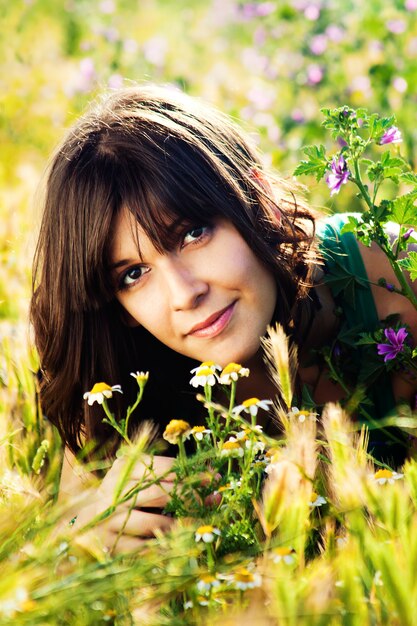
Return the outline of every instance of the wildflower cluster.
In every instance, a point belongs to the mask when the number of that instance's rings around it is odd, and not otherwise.
[[[397,151],[402,142],[402,134],[393,116],[382,118],[363,109],[354,109],[345,106],[335,109],[322,109],[324,116],[323,125],[338,143],[338,151],[328,156],[325,146],[309,146],[304,149],[306,157],[295,170],[295,175],[314,175],[319,180],[324,177],[332,196],[339,193],[343,186],[349,183],[356,186],[364,206],[363,214],[349,214],[341,233],[351,233],[366,246],[377,245],[385,255],[391,267],[394,278],[381,275],[377,281],[379,288],[408,299],[417,311],[417,299],[411,286],[417,277],[417,253],[414,249],[416,243],[417,211],[415,204],[417,197],[417,177]],[[357,410],[368,421],[370,416],[364,395],[367,388],[377,379],[381,380],[387,370],[401,370],[406,377],[415,379],[417,374],[416,351],[412,349],[413,341],[409,328],[399,322],[399,316],[390,316],[371,332],[371,327],[354,330],[341,323],[339,335],[332,346],[327,346],[320,351],[331,378],[344,388],[350,410]],[[341,263],[335,261],[331,274],[325,277],[337,303],[342,294],[345,301],[355,306],[356,292],[369,284],[366,277],[354,275]],[[382,195],[385,187],[388,192],[388,199]],[[396,185],[399,195],[392,196]]]
[[[315,464],[301,460],[312,458],[306,449],[314,449],[316,418],[315,412],[291,405],[293,381],[290,372],[288,342],[280,330],[269,329],[272,341],[276,338],[280,358],[277,368],[284,381],[281,385],[290,404],[281,408],[283,423],[287,433],[301,447],[288,454],[282,452],[280,444],[264,432],[263,423],[268,422],[273,408],[272,400],[250,397],[236,404],[237,387],[249,376],[249,370],[238,363],[230,363],[223,368],[212,362],[205,362],[191,371],[190,385],[205,392],[197,398],[201,400],[206,417],[196,424],[187,416],[170,420],[163,433],[163,439],[178,450],[174,465],[175,478],[169,501],[164,512],[184,521],[189,540],[193,545],[191,552],[198,568],[194,582],[188,587],[183,604],[184,612],[197,606],[220,607],[230,602],[230,593],[237,592],[239,596],[261,586],[264,574],[258,558],[263,553],[272,567],[292,567],[304,549],[300,542],[290,542],[292,517],[286,514],[291,499],[299,499],[305,516],[316,517],[320,508],[326,508],[327,499],[313,488],[315,480]],[[101,384],[85,394],[85,400],[101,403],[106,414],[104,421],[113,424],[130,449],[134,448],[127,430],[127,418],[118,422],[108,407],[114,392],[121,392],[120,387]],[[119,502],[133,497],[130,513],[134,508],[138,491],[154,483],[151,460],[149,467],[149,480],[125,493],[119,485]],[[147,380],[147,373],[132,373],[138,384],[138,400],[128,410],[128,417],[137,405]],[[226,398],[225,406],[213,401],[213,393],[218,398]]]

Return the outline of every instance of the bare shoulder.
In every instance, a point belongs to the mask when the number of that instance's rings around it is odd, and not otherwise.
[[[390,292],[384,287],[378,286],[378,282],[382,277],[388,282],[399,288],[399,284],[394,272],[388,260],[385,255],[376,244],[372,244],[369,248],[359,243],[359,247],[368,277],[371,283],[371,288],[379,319],[384,319],[388,316],[394,314],[399,314],[402,322],[408,326],[412,337],[413,345],[417,345],[417,311],[407,298],[399,294]],[[410,397],[411,393],[417,392],[417,382],[406,381],[398,376],[395,376],[393,380],[393,388],[397,399]],[[396,236],[396,225],[392,224],[388,225],[389,234],[394,239]],[[417,281],[412,282],[409,278],[408,281],[414,292],[417,296]]]
[[[368,277],[372,284],[372,291],[379,315],[381,320],[388,315],[396,312],[401,314],[403,320],[413,326],[417,329],[417,312],[408,300],[403,296],[389,291],[385,288],[378,285],[378,281],[383,278],[388,282],[399,288],[399,284],[394,272],[386,256],[376,244],[372,244],[370,248],[359,243],[359,247]],[[387,225],[387,230],[392,240],[396,239],[397,231],[396,225],[391,223]],[[408,276],[408,281],[415,294],[417,295],[417,281],[411,281]],[[417,245],[412,247],[417,249]]]

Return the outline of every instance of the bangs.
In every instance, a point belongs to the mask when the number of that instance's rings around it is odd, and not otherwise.
[[[169,136],[165,141],[161,150],[155,150],[139,163],[136,158],[131,158],[123,163],[121,180],[119,180],[120,198],[120,209],[127,208],[134,216],[138,223],[159,253],[173,250],[178,242],[178,230],[186,224],[212,224],[215,219],[221,216],[233,219],[233,215],[239,212],[237,197],[229,181],[223,177],[217,163],[207,159],[193,146]],[[139,251],[141,242],[137,241]]]

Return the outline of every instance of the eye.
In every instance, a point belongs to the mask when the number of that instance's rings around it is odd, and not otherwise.
[[[138,265],[140,266],[134,266],[130,268],[121,275],[119,283],[119,289],[121,290],[126,289],[136,284],[148,270],[146,267]]]
[[[186,246],[200,241],[204,239],[205,237],[209,235],[210,231],[210,226],[198,225],[200,226],[195,226],[188,230],[186,232],[183,238],[182,246]]]

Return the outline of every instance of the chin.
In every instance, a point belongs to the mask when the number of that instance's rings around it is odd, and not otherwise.
[[[210,352],[209,350],[201,361],[212,361],[219,365],[223,368],[228,364],[232,362],[240,364],[244,366],[259,352],[259,342],[254,348],[250,349],[238,349],[227,351],[227,353],[223,352],[216,351]]]

